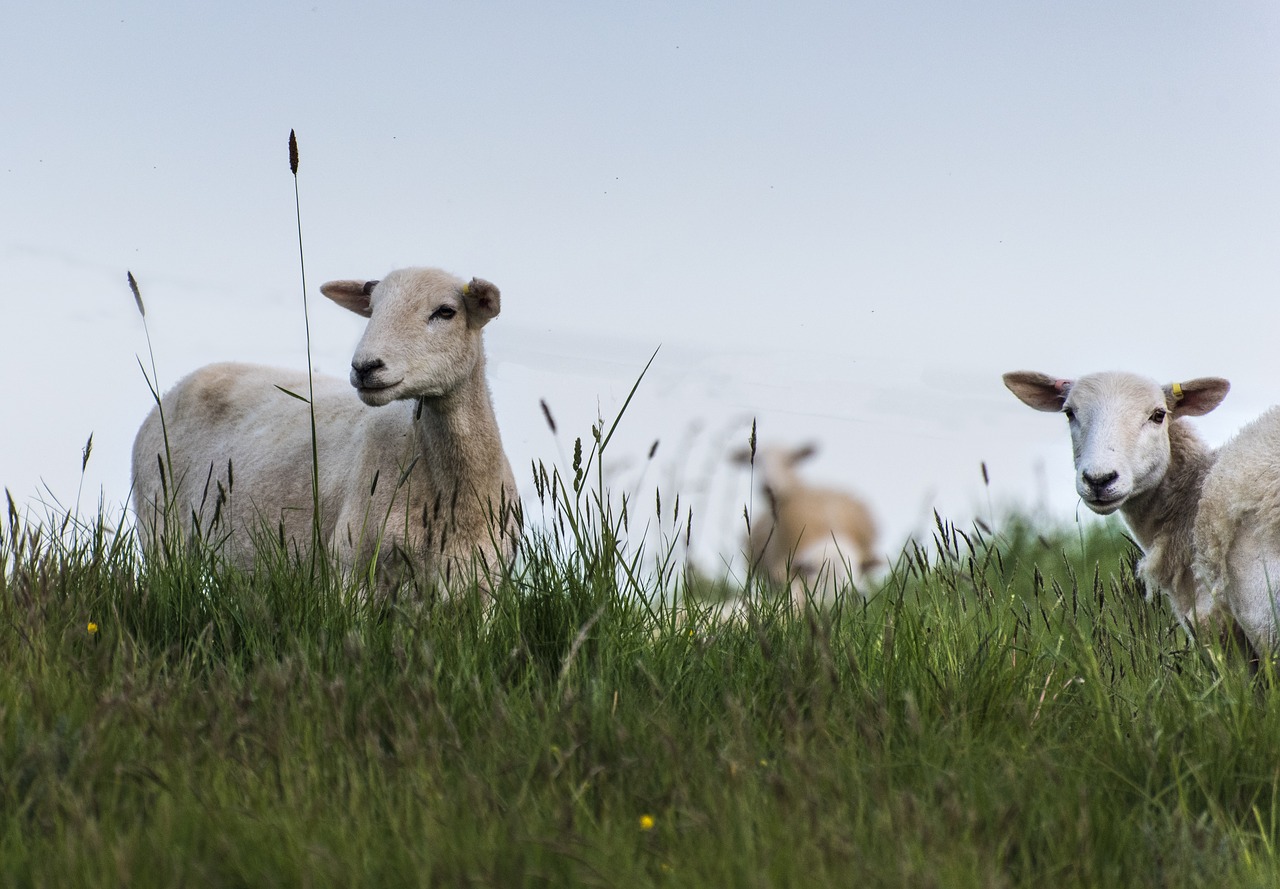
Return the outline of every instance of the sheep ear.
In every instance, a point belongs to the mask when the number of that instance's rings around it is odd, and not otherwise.
[[[809,442],[793,450],[790,455],[790,463],[794,465],[810,458],[816,454],[818,450],[818,444]]]
[[[1005,373],[1002,379],[1007,388],[1021,401],[1034,409],[1050,412],[1061,412],[1072,385],[1072,380],[1051,377],[1042,373],[1027,371]]]
[[[1229,381],[1222,378],[1211,377],[1207,378],[1197,378],[1186,382],[1170,384],[1164,387],[1166,402],[1169,410],[1180,416],[1201,416],[1216,408],[1224,399],[1230,388]]]
[[[462,295],[466,305],[468,326],[477,328],[482,326],[500,313],[500,291],[495,285],[483,279],[474,278],[463,288]]]
[[[365,317],[371,317],[370,295],[377,281],[369,281],[341,280],[328,282],[320,286],[321,293],[339,305]]]

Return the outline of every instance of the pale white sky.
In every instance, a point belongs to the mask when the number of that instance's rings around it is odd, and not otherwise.
[[[1167,379],[1218,373],[1235,383],[1226,405],[1199,425],[1215,443],[1280,396],[1280,8],[1269,2],[681,3],[256,4],[51,3],[4,11],[0,89],[0,267],[9,286],[2,322],[7,383],[0,392],[0,482],[22,503],[75,499],[83,440],[95,433],[85,502],[124,502],[132,437],[151,401],[135,359],[147,346],[123,276],[131,268],[142,284],[163,385],[217,358],[304,364],[298,253],[286,136],[296,128],[315,365],[342,376],[361,324],[317,295],[331,278],[376,277],[399,265],[437,265],[498,283],[504,306],[488,337],[492,382],[507,450],[522,482],[531,460],[557,461],[600,410],[611,417],[654,347],[662,348],[621,429],[614,482],[648,504],[655,483],[694,502],[699,560],[708,565],[734,548],[747,481],[720,458],[758,416],[761,440],[818,440],[824,448],[809,477],[860,490],[883,518],[886,550],[923,525],[931,507],[960,522],[1018,503],[1070,520],[1075,510],[1065,424],[1021,407],[999,383],[1000,372],[1025,367],[1063,375],[1120,367]],[[559,449],[537,407],[545,396],[561,424]],[[652,440],[662,441],[653,467],[641,466]]]

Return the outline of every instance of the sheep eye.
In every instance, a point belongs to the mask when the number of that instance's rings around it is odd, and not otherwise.
[[[1150,421],[1158,425],[1162,424],[1168,412],[1164,409],[1156,409],[1150,416]]]
[[[1075,421],[1075,413],[1073,409],[1064,407],[1063,412],[1067,419],[1069,423]]]
[[[437,308],[431,315],[431,320],[438,318],[446,320],[453,318],[456,314],[456,310],[450,306],[444,305]]]

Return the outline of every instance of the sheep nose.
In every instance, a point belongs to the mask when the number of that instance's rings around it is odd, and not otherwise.
[[[1086,471],[1081,474],[1084,480],[1093,490],[1100,490],[1104,489],[1118,478],[1118,471],[1112,471],[1100,474],[1092,474]]]
[[[380,359],[371,359],[367,360],[352,360],[352,373],[353,381],[358,383],[363,381],[371,374],[385,367],[385,362]]]

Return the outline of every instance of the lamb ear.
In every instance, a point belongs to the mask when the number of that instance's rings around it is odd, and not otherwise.
[[[500,291],[495,285],[483,279],[474,278],[463,289],[462,293],[467,309],[467,322],[470,327],[481,327],[500,313]]]
[[[1188,382],[1167,384],[1164,389],[1168,409],[1179,416],[1201,416],[1216,408],[1223,400],[1229,391],[1230,385],[1226,379],[1214,377],[1192,379]]]
[[[801,462],[810,458],[816,454],[818,450],[818,445],[812,441],[800,446],[792,451],[789,456],[789,462],[793,465]]]
[[[1072,385],[1072,380],[1051,377],[1042,373],[1027,371],[1005,373],[1002,378],[1005,385],[1022,402],[1035,409],[1048,412],[1061,412]]]
[[[370,294],[378,282],[372,281],[338,280],[325,283],[320,287],[321,293],[339,305],[365,317],[371,317]]]

